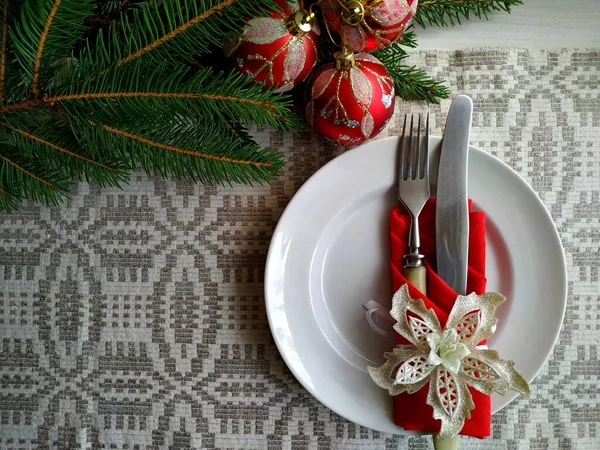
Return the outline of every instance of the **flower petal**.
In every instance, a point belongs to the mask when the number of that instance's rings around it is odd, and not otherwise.
[[[449,438],[458,434],[463,427],[465,419],[471,417],[470,412],[475,406],[467,386],[461,379],[442,366],[438,366],[434,372],[430,379],[430,387],[428,393],[427,402],[433,409],[433,418],[441,420],[441,428],[438,436],[443,439]]]
[[[528,383],[514,367],[514,361],[500,359],[498,353],[492,350],[476,350],[463,360],[460,373],[467,384],[480,391],[486,394],[490,394],[494,392],[504,396],[509,390],[514,390],[526,396],[530,395],[530,388]]]
[[[467,296],[458,296],[447,321],[446,325],[446,329],[454,328],[459,335],[461,341],[470,348],[474,349],[481,341],[486,339],[493,335],[494,327],[498,320],[494,318],[494,314],[497,307],[504,302],[506,298],[500,294],[494,293],[487,293],[480,295],[472,293]]]
[[[409,387],[425,380],[426,381],[435,367],[435,365],[429,363],[426,356],[420,355],[412,357],[402,363],[398,368],[394,382],[395,385],[407,385],[407,390],[410,394],[420,389],[413,390]]]
[[[427,383],[428,377],[426,376],[415,380],[413,384],[400,384],[396,383],[396,378],[393,373],[406,362],[410,361],[415,358],[427,359],[422,354],[420,350],[416,348],[408,348],[404,349],[396,348],[390,353],[385,353],[386,362],[382,365],[378,367],[367,367],[368,371],[371,377],[378,386],[388,390],[389,394],[394,396],[404,392],[414,393]],[[408,366],[403,370],[408,371]]]
[[[433,310],[427,309],[424,303],[421,299],[415,300],[411,298],[408,290],[408,286],[405,283],[394,295],[392,302],[391,316],[398,322],[394,325],[394,329],[403,337],[416,346],[421,348],[426,352],[430,351],[427,342],[427,338],[430,333],[440,334],[442,331],[437,317]]]

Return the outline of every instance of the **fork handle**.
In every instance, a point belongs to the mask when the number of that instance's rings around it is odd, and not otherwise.
[[[411,283],[420,291],[425,295],[427,295],[426,277],[426,269],[424,265],[416,267],[404,266],[404,274],[407,279]],[[459,448],[460,440],[460,435],[449,439],[442,439],[436,434],[433,435],[434,450],[456,450]]]
[[[451,438],[445,439],[441,439],[438,435],[434,435],[433,440],[435,450],[458,450],[460,443],[460,435],[455,436]]]
[[[404,267],[404,274],[408,281],[416,287],[420,291],[425,295],[427,295],[426,276],[426,269],[424,265],[416,267]]]

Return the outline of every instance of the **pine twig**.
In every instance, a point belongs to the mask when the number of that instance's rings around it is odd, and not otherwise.
[[[76,42],[82,38],[85,30],[84,21],[92,12],[94,5],[93,0],[23,0],[8,28],[8,38],[11,44],[14,55],[20,66],[23,84],[28,87],[34,97],[45,87],[55,74],[55,63],[60,58],[69,57]]]
[[[181,0],[177,2],[155,2],[151,8],[143,8],[131,17],[132,25],[125,23],[117,32],[117,36],[124,44],[118,65],[124,65],[150,54],[157,60],[170,59],[176,56],[191,62],[196,54],[208,53],[216,46],[221,46],[223,37],[229,33],[239,33],[239,29],[246,23],[248,17],[267,15],[268,11],[278,8],[272,0],[209,0],[201,2],[194,0]],[[161,29],[161,33],[157,37],[154,30]],[[172,17],[168,22],[163,17]],[[194,52],[189,51],[194,47]]]
[[[414,19],[420,26],[424,28],[428,25],[445,26],[454,26],[461,23],[461,19],[469,20],[473,16],[488,19],[488,13],[495,11],[500,11],[511,12],[511,7],[522,4],[522,0],[425,0],[420,2]]]
[[[120,14],[123,9],[129,2],[129,0],[122,0],[120,5],[117,11],[117,14]]]
[[[0,52],[0,104],[4,103],[5,94],[4,90],[6,67],[6,54],[7,50],[8,28],[8,0],[4,0],[2,7],[2,31]]]
[[[33,96],[37,96],[38,90],[39,73],[43,51],[50,27],[58,10],[59,5],[60,7],[61,0],[55,0],[50,11],[46,20],[44,26],[38,45],[36,56],[34,62],[34,68],[32,85],[31,89]]]
[[[408,55],[402,45],[410,47],[416,47],[416,42],[414,33],[410,32],[405,34],[400,42],[377,51],[374,54],[387,68],[395,84],[396,95],[405,100],[421,100],[431,103],[439,103],[439,99],[448,98],[449,94],[448,88],[444,86],[442,81],[435,80],[428,76],[423,70],[416,67],[403,64],[404,60]]]
[[[269,161],[253,161],[241,159],[235,159],[227,156],[219,155],[214,155],[198,151],[178,147],[171,145],[158,142],[152,140],[139,135],[105,125],[100,126],[108,132],[154,147],[176,153],[198,157],[204,159],[212,160],[234,164],[248,165],[258,167],[271,167],[272,163]]]
[[[439,99],[445,99],[449,97],[449,91],[442,81],[435,80],[427,75],[422,69],[412,66],[400,66],[387,68],[395,84],[396,94],[404,100],[422,100],[428,103],[439,103]]]
[[[412,24],[403,34],[400,39],[396,44],[411,48],[416,48],[417,46],[416,35],[413,29],[413,28]],[[394,46],[389,46],[385,48],[393,47]]]
[[[28,199],[46,204],[56,204],[66,196],[66,190],[68,186],[65,179],[59,173],[45,166],[37,160],[25,156],[23,150],[14,146],[4,143],[0,143],[0,171],[2,175],[0,179],[0,210],[11,211],[17,208],[22,199]]]

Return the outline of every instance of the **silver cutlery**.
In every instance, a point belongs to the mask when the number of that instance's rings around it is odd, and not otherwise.
[[[426,271],[422,261],[424,257],[420,252],[419,214],[430,197],[429,170],[429,114],[427,114],[423,136],[421,135],[422,117],[418,115],[416,133],[414,128],[415,116],[411,115],[409,124],[408,124],[408,113],[405,117],[402,135],[400,139],[400,147],[398,181],[398,198],[410,213],[411,223],[409,235],[409,251],[404,256],[404,273],[407,279],[418,289],[426,295]],[[409,127],[407,132],[407,123]]]
[[[467,183],[468,157],[469,141],[473,106],[472,101],[468,96],[459,95],[453,101],[450,107],[444,132],[439,163],[436,194],[436,246],[437,274],[452,288],[459,294],[465,294],[467,278],[468,246],[469,232]]]
[[[468,166],[468,152],[473,108],[472,99],[464,95],[459,95],[453,101],[449,110],[444,132],[438,170],[436,193],[436,251],[437,273],[441,279],[459,294],[466,294],[468,262],[469,222],[468,213],[467,174]],[[440,439],[434,434],[434,449],[439,450],[457,450],[460,440],[459,435],[449,439]]]

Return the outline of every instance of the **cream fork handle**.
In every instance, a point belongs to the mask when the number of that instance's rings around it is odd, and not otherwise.
[[[427,295],[426,279],[426,269],[424,265],[417,267],[404,267],[404,276],[420,291],[425,295]],[[440,439],[436,433],[433,436],[434,450],[456,450],[459,448],[460,440],[460,435],[447,439]]]
[[[443,439],[439,438],[437,434],[433,435],[434,450],[456,450],[459,448],[460,440],[460,435],[457,435],[451,438]]]
[[[405,277],[420,291],[425,295],[427,295],[426,280],[426,269],[424,265],[416,267],[404,267],[404,273]]]

